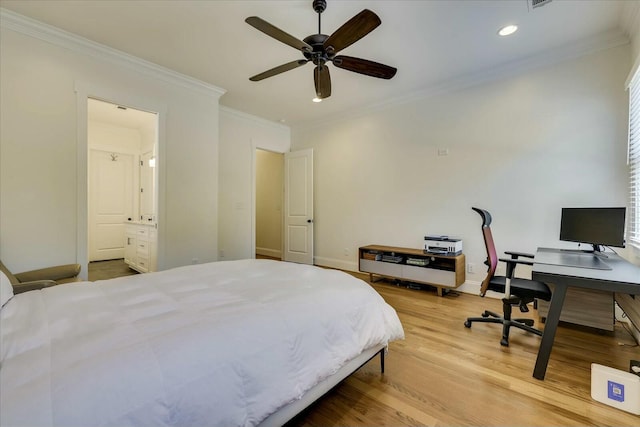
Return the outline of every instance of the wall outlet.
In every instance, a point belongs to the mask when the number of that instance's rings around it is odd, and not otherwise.
[[[197,258],[192,258],[191,263],[193,264],[197,264],[199,263],[199,259]]]
[[[224,258],[225,256],[225,251],[221,249],[220,251],[219,249],[219,256],[220,258]]]
[[[471,274],[473,274],[475,271],[475,264],[473,263],[467,263],[467,272]]]
[[[350,252],[349,248],[344,248],[343,251],[344,256],[346,257],[350,256]]]

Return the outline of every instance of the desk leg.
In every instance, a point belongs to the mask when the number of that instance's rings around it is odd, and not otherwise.
[[[566,293],[567,286],[563,285],[553,284],[555,285],[551,300],[539,349],[533,374],[533,377],[540,380],[544,379],[548,362],[553,344],[560,316]]]

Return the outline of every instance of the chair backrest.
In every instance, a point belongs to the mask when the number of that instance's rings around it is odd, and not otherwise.
[[[4,264],[0,260],[0,269],[7,277],[12,285],[14,285],[20,283],[18,279],[8,270]]]
[[[481,285],[480,295],[484,296],[488,288],[490,281],[493,277],[497,268],[498,260],[497,252],[494,243],[490,226],[492,218],[489,212],[480,208],[472,207],[472,209],[478,213],[482,218],[483,221],[482,226],[483,237],[484,239],[487,256],[485,263],[488,267],[487,274]]]

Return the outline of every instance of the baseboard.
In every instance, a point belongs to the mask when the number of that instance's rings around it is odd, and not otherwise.
[[[258,255],[281,259],[282,258],[282,254],[281,250],[266,248],[262,248],[256,247],[256,254]]]
[[[342,260],[316,256],[314,259],[314,264],[320,266],[338,269],[341,270],[353,272],[359,272],[359,264],[356,262]]]
[[[480,294],[481,282],[466,280],[463,284],[456,288],[456,291],[475,295],[479,295]],[[492,297],[494,296],[486,295]]]

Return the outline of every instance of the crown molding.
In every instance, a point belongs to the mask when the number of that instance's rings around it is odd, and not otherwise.
[[[628,37],[630,39],[640,36],[640,1],[628,1],[623,4],[622,15],[620,21],[622,29]]]
[[[118,50],[114,49],[52,26],[16,13],[4,8],[0,8],[0,27],[14,31],[96,59],[105,60],[117,65],[122,66],[175,85],[195,91],[208,96],[214,96],[217,101],[224,94],[226,90],[174,71]]]
[[[290,126],[285,124],[276,122],[238,110],[228,107],[229,106],[219,105],[220,112],[226,113],[226,114],[238,117],[242,119],[251,121],[258,124],[268,127],[277,128],[284,130],[290,130]]]
[[[303,122],[297,125],[292,125],[292,129],[301,130],[312,129],[332,123],[348,120],[413,102],[427,99],[435,96],[484,84],[516,76],[530,71],[587,55],[628,44],[630,40],[620,29],[610,30],[589,38],[545,52],[541,54],[514,61],[495,67],[460,76],[409,94],[396,97],[383,102],[346,112],[340,112],[332,116],[319,120]]]

